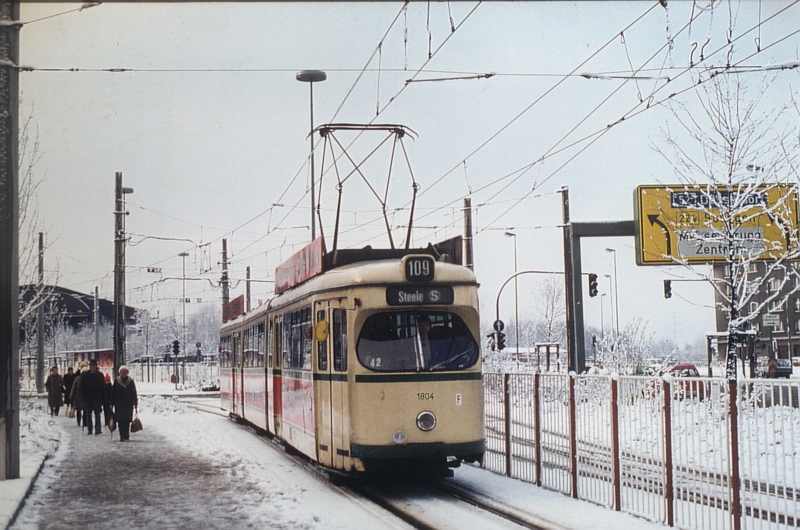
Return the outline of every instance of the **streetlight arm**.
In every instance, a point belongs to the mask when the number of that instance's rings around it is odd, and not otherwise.
[[[512,275],[503,283],[498,292],[496,299],[496,320],[499,320],[499,300],[502,292],[504,288],[509,282],[515,278],[520,275],[527,274],[565,274],[561,271],[548,271],[528,270],[524,270],[516,273]]]

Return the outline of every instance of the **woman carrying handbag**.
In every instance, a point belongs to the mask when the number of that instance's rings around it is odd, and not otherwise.
[[[134,408],[138,407],[138,400],[135,382],[129,375],[129,370],[127,366],[121,366],[119,369],[119,375],[115,380],[111,392],[111,403],[114,408],[114,418],[118,428],[121,442],[125,442],[129,440],[130,436],[130,427],[134,417]]]

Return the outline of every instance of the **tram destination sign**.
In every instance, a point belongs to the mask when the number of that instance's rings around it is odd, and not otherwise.
[[[404,284],[402,285],[391,285],[386,288],[386,301],[388,305],[393,306],[424,305],[449,305],[454,303],[454,291],[452,286],[412,285]]]
[[[645,185],[637,187],[635,194],[636,258],[638,265],[651,265],[724,263],[730,259],[731,251],[729,245],[731,239],[725,227],[726,221],[734,223],[732,230],[734,245],[733,254],[738,257],[763,261],[773,261],[796,249],[798,222],[798,188],[794,185],[778,184],[738,189],[694,187],[677,185]],[[725,213],[728,208],[733,209],[733,214]]]

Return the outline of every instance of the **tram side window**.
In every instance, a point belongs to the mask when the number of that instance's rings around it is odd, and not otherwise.
[[[266,337],[267,359],[267,367],[273,367],[274,343],[274,324],[272,319],[270,318],[268,328],[268,334]]]
[[[284,313],[283,318],[285,347],[283,363],[285,368],[299,370],[311,370],[312,347],[311,334],[311,311],[310,307],[305,307],[289,313]]]
[[[256,362],[255,366],[260,367],[264,367],[265,347],[265,325],[263,322],[258,324],[256,328],[255,347],[256,354],[257,356],[255,362]]]
[[[327,340],[317,341],[318,349],[318,369],[321,371],[327,371],[328,367]],[[318,310],[317,313],[317,322],[325,322],[325,310]]]
[[[231,347],[231,335],[225,335],[220,338],[219,351],[219,363],[220,367],[230,367]]]
[[[346,311],[343,309],[334,309],[333,314],[333,356],[334,370],[339,371],[347,371],[347,328]]]

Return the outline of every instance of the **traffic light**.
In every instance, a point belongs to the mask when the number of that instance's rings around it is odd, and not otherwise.
[[[178,356],[180,352],[180,341],[176,339],[176,340],[173,341],[172,345],[172,349],[175,356]]]
[[[501,351],[505,348],[506,344],[505,338],[505,334],[501,332],[497,332],[497,351]]]
[[[598,284],[597,280],[598,276],[594,273],[588,273],[589,291],[589,297],[593,297],[597,296],[598,292]]]
[[[664,297],[667,299],[671,298],[672,294],[671,284],[671,280],[664,280]]]

